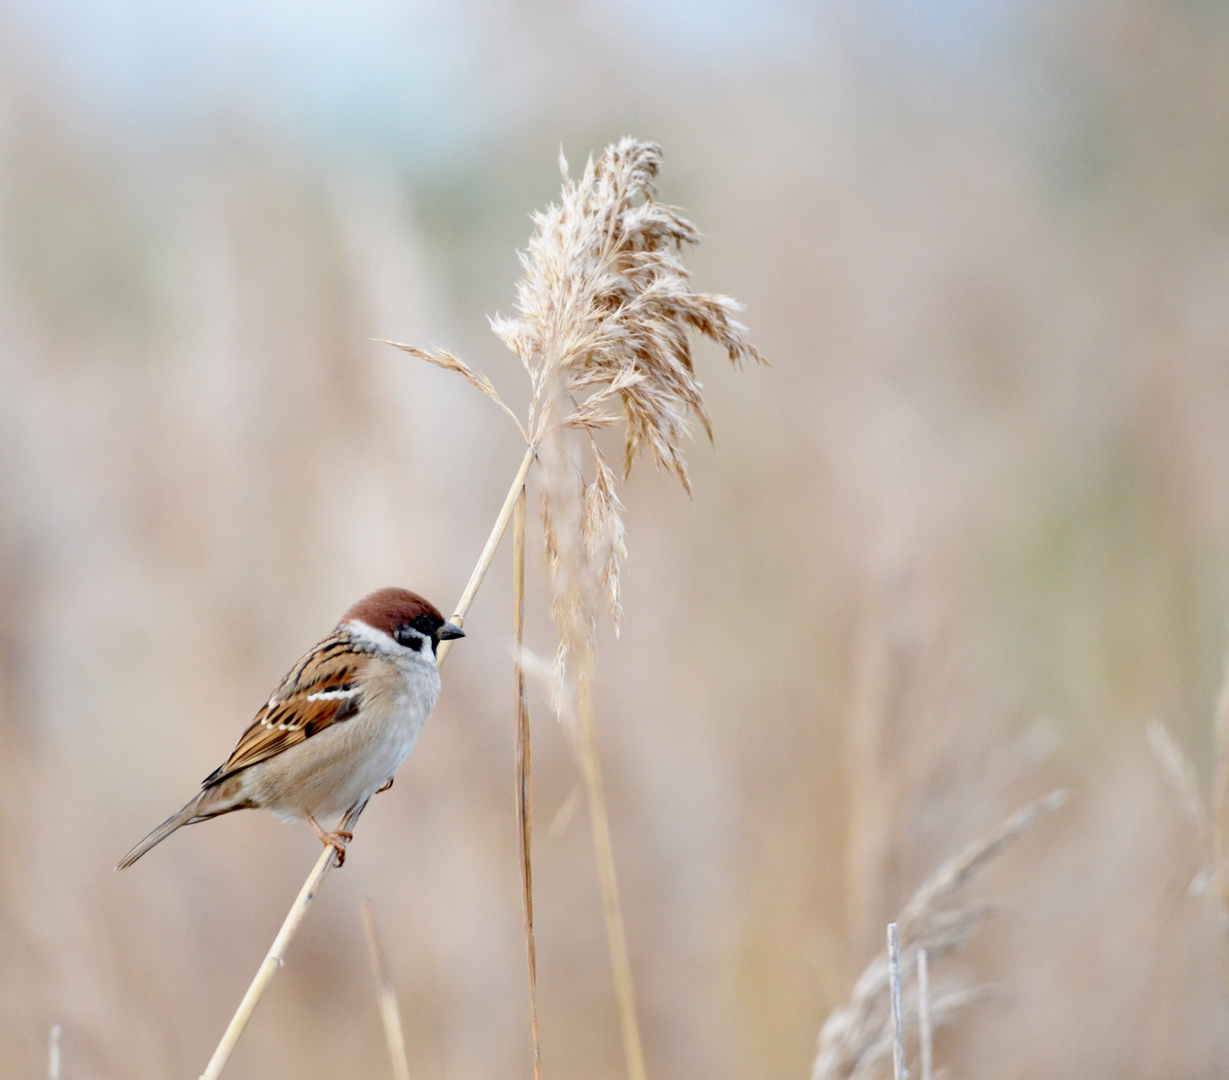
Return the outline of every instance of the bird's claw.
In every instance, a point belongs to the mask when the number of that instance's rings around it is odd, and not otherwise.
[[[334,865],[338,868],[343,867],[346,856],[346,846],[353,838],[353,834],[347,831],[339,830],[332,833],[328,833],[321,837],[323,843],[336,851]]]
[[[339,868],[344,865],[346,854],[346,846],[353,838],[353,833],[348,831],[339,829],[333,832],[326,831],[315,821],[314,817],[307,815],[307,821],[323,844],[334,849],[335,853],[334,865]]]
[[[382,786],[377,789],[375,793],[378,794],[388,790],[393,786],[394,779],[390,777]]]

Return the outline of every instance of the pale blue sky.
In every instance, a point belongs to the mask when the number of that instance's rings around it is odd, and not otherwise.
[[[515,5],[486,9],[479,1],[435,4],[412,0],[220,0],[207,4],[176,0],[8,0],[0,10],[48,79],[111,122],[147,130],[176,129],[202,116],[232,113],[323,145],[342,143],[373,154],[410,152],[420,158],[453,152],[531,104],[515,84],[514,57],[500,54],[500,37],[522,29]],[[806,64],[832,27],[906,51],[932,54],[958,64],[1001,29],[1016,0],[875,0],[821,4],[778,0],[589,0],[565,11],[600,35],[634,35],[636,51],[685,65]],[[552,9],[526,5],[527,33],[533,34],[532,18],[548,26]]]

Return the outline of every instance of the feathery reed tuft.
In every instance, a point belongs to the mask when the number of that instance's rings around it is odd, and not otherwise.
[[[1192,828],[1192,840],[1196,852],[1197,865],[1186,887],[1187,894],[1196,895],[1211,891],[1221,927],[1222,978],[1229,985],[1229,650],[1222,666],[1222,680],[1213,720],[1215,759],[1212,796],[1210,800],[1204,799],[1194,767],[1168,729],[1160,720],[1150,721],[1147,730],[1149,745],[1162,771],[1175,793],[1184,814]]]
[[[624,475],[638,454],[646,449],[687,487],[688,477],[681,449],[693,416],[711,437],[711,423],[693,367],[689,333],[697,331],[724,347],[733,363],[763,362],[734,316],[739,306],[730,298],[693,292],[679,254],[683,244],[699,241],[698,230],[675,208],[656,201],[654,184],[662,158],[659,146],[625,138],[595,162],[590,159],[579,182],[571,181],[565,159],[559,158],[564,180],[561,202],[534,216],[536,231],[522,259],[525,272],[517,287],[517,318],[494,318],[492,327],[524,364],[534,391],[529,427],[540,437],[551,380],[558,380],[553,393],[574,401],[563,422],[591,433],[615,425],[619,407],[625,422]]]
[[[556,565],[560,551],[555,518],[570,520],[580,539],[577,561],[596,569],[598,585],[616,619],[619,613],[619,575],[625,550],[617,478],[597,440],[598,433],[623,423],[623,478],[627,476],[636,458],[646,451],[691,492],[683,449],[690,436],[689,422],[698,422],[711,440],[712,426],[693,364],[690,335],[699,332],[722,347],[735,365],[765,362],[735,317],[740,305],[729,297],[694,292],[681,257],[682,246],[699,241],[698,229],[676,208],[655,200],[655,184],[661,161],[659,146],[625,137],[595,161],[590,158],[579,181],[571,180],[565,158],[559,157],[563,180],[560,202],[534,215],[535,232],[521,258],[524,272],[517,286],[516,316],[492,318],[492,328],[519,358],[529,378],[531,393],[527,425],[517,424],[532,447],[565,429],[583,433],[592,457],[592,479],[582,483],[578,500],[563,500],[558,486],[548,484],[542,499],[550,559]],[[458,373],[509,411],[488,381],[446,350],[396,347]],[[570,633],[572,611],[564,604],[557,610]],[[575,482],[561,475],[560,486]]]
[[[1065,804],[1068,793],[1058,790],[1020,809],[987,836],[968,845],[966,849],[942,865],[915,893],[898,918],[902,980],[910,984],[917,969],[918,953],[924,949],[930,962],[958,948],[977,925],[996,910],[993,904],[975,901],[959,904],[955,894],[983,867],[1042,818]],[[870,1080],[879,1074],[894,1048],[889,961],[886,948],[873,959],[857,980],[849,1002],[831,1012],[821,1030],[811,1080]],[[987,995],[986,988],[955,987],[936,994],[928,984],[928,1026],[937,1029],[961,1009]],[[904,994],[904,1028],[917,1026],[919,1009],[918,996],[915,991]]]
[[[1222,950],[1227,960],[1221,964],[1223,977],[1229,982],[1229,650],[1227,650],[1222,669],[1222,680],[1214,720],[1215,772],[1210,821],[1212,874],[1215,879],[1222,934]]]
[[[592,458],[592,479],[582,483],[578,498],[565,491],[582,472],[576,446],[559,447],[560,460],[543,488],[542,511],[554,571],[561,567],[561,528],[574,528],[575,560],[563,560],[586,573],[618,622],[620,611],[620,571],[626,549],[615,475],[598,443],[598,433],[623,421],[623,475],[625,479],[638,455],[646,451],[691,491],[682,447],[689,437],[688,420],[698,420],[711,440],[712,428],[691,355],[690,332],[700,332],[724,348],[733,363],[763,362],[735,316],[738,306],[731,298],[694,292],[680,257],[681,245],[698,241],[698,230],[675,208],[656,201],[654,184],[662,158],[659,146],[626,138],[595,161],[590,159],[579,182],[572,181],[561,155],[562,201],[535,216],[536,231],[522,260],[525,271],[517,289],[517,318],[495,318],[493,328],[522,361],[534,389],[529,421],[537,442],[550,433],[561,440],[567,428],[581,433]],[[587,631],[587,583],[566,573],[556,578],[556,616],[565,648],[576,633]],[[562,410],[562,424],[551,430],[547,419]]]

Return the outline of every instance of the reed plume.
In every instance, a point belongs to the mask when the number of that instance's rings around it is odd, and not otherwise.
[[[1221,928],[1222,976],[1229,984],[1229,649],[1222,664],[1222,682],[1217,701],[1214,722],[1215,766],[1214,787],[1208,823],[1203,835],[1210,836],[1210,852],[1211,874],[1215,882],[1215,891]]]
[[[398,348],[460,374],[511,414],[531,447],[538,448],[547,466],[541,504],[552,571],[580,574],[583,582],[556,577],[557,621],[566,645],[577,630],[571,616],[593,613],[586,583],[596,583],[616,621],[620,613],[620,572],[625,550],[618,479],[598,443],[598,433],[623,423],[623,478],[644,451],[691,491],[683,450],[693,420],[712,438],[712,426],[693,364],[690,335],[696,331],[722,346],[735,366],[764,362],[735,316],[740,306],[728,297],[694,292],[680,254],[683,245],[698,242],[699,233],[677,208],[656,201],[654,184],[662,160],[659,146],[626,138],[587,164],[580,180],[571,180],[565,158],[559,157],[563,181],[561,201],[534,215],[535,232],[521,258],[524,272],[517,286],[516,316],[493,318],[492,328],[522,362],[532,391],[525,425],[515,418],[488,380],[445,349]]]
[[[1183,888],[1190,895],[1211,894],[1220,925],[1221,977],[1229,986],[1229,655],[1227,651],[1222,670],[1222,680],[1213,718],[1215,757],[1212,795],[1205,799],[1195,768],[1169,730],[1159,719],[1153,719],[1146,728],[1149,745],[1169,784],[1190,827],[1196,865]]]
[[[969,844],[962,852],[947,861],[920,886],[898,917],[901,974],[906,983],[917,973],[919,952],[926,952],[928,963],[956,950],[974,929],[995,910],[994,905],[979,901],[960,902],[959,891],[986,865],[1038,821],[1064,804],[1068,795],[1060,789],[1020,809],[987,836]],[[873,959],[858,979],[848,1002],[832,1011],[821,1029],[811,1080],[872,1080],[883,1071],[894,1049],[889,957],[886,948]],[[927,1028],[938,1028],[965,1007],[986,995],[985,988],[954,986],[935,994],[928,985]],[[903,1023],[907,1030],[919,1023],[919,995],[914,991],[904,994]]]

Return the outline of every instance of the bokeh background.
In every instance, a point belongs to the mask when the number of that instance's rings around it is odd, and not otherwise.
[[[1187,888],[1203,855],[1143,731],[1162,719],[1209,782],[1229,600],[1229,13],[1213,0],[829,0],[276,3],[2,0],[0,16],[0,1076],[43,1076],[49,1026],[59,1022],[70,1080],[197,1076],[318,850],[310,832],[244,813],[181,833],[123,875],[111,867],[221,760],[270,687],[359,594],[394,582],[455,603],[520,455],[512,425],[468,386],[369,339],[447,345],[523,403],[522,376],[485,321],[510,307],[531,211],[557,192],[559,147],[575,165],[625,133],[663,144],[662,197],[687,209],[707,238],[689,258],[699,288],[736,295],[771,368],[737,374],[707,345],[698,350],[717,436],[691,453],[694,500],[645,466],[627,484],[626,626],[601,644],[600,737],[650,1074],[684,1080],[807,1078],[820,1025],[882,943],[882,927],[930,870],[1021,803],[1062,783],[1075,799],[1006,854],[974,888],[1003,909],[937,976],[999,987],[942,1036],[938,1059],[958,1077],[1223,1077],[1229,1028],[1214,904]],[[369,808],[345,870],[329,879],[227,1074],[261,1078],[388,1076],[357,905],[372,896],[403,1007],[413,1075],[443,1080],[530,1074],[514,809],[507,555],[480,595],[433,720],[394,788]],[[540,999],[547,1076],[616,1078],[622,1067],[595,873],[573,751],[539,695],[534,704]],[[530,647],[551,655],[540,549],[532,549]]]

